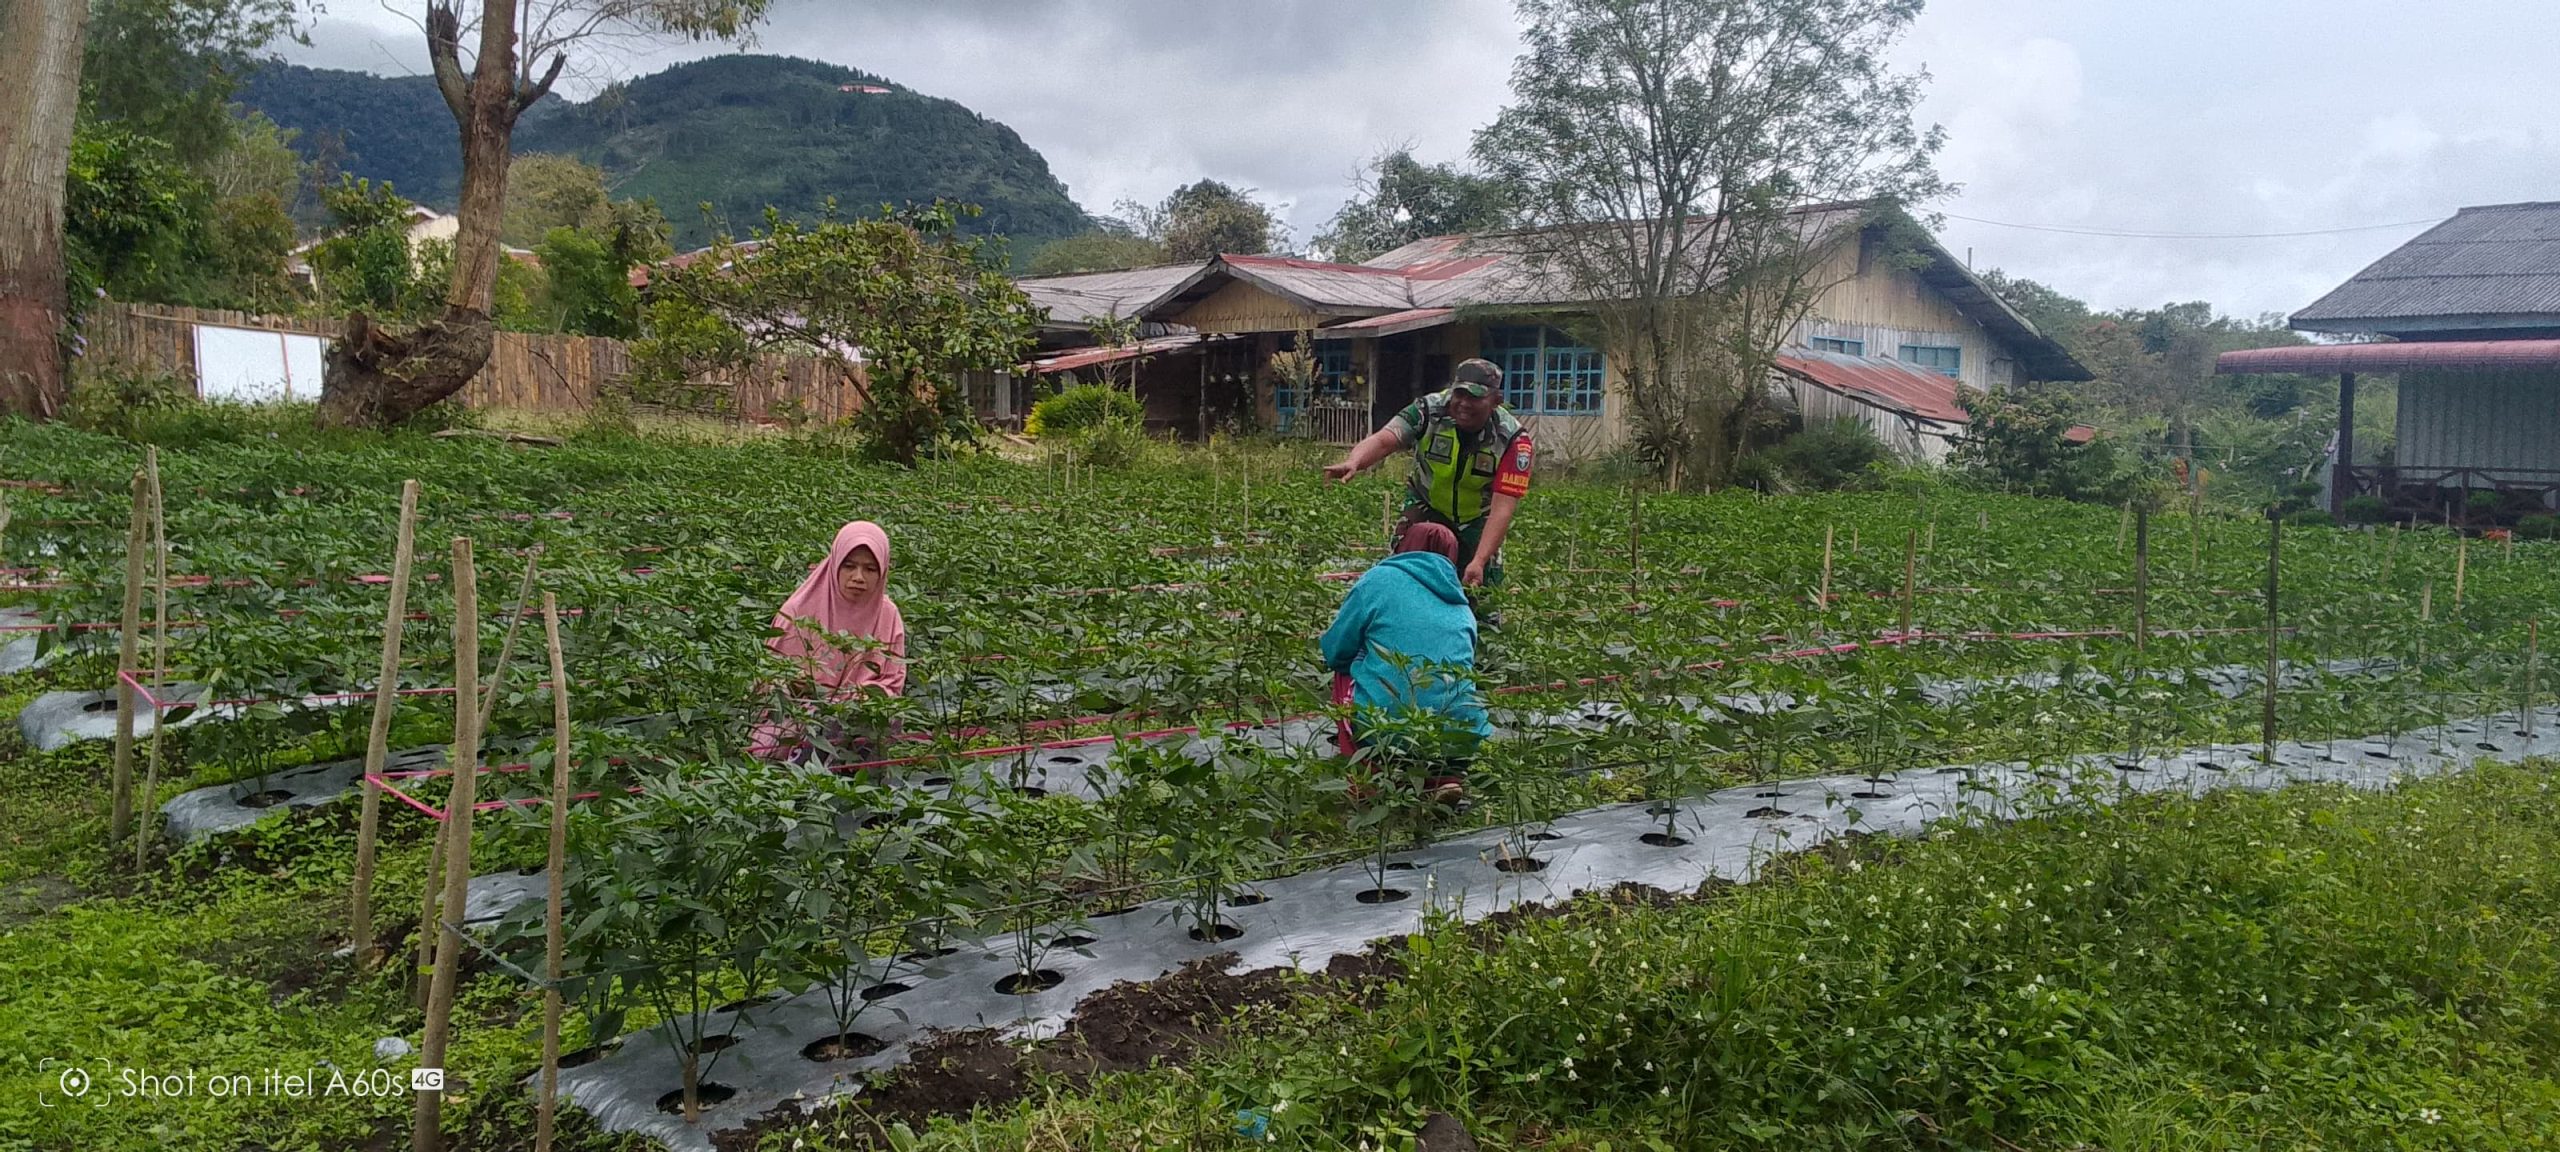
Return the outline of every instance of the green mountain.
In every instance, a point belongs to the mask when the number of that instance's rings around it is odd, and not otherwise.
[[[941,198],[971,202],[985,209],[969,230],[1009,236],[1017,256],[1089,224],[1040,154],[1007,127],[948,100],[914,93],[872,74],[812,60],[724,54],[613,86],[584,104],[548,99],[526,114],[515,135],[515,151],[569,153],[602,167],[616,196],[653,198],[676,228],[679,249],[706,243],[717,229],[744,235],[771,205],[795,216],[813,213],[832,196],[847,213]],[[458,188],[460,160],[454,127],[429,79],[278,66],[259,70],[242,88],[241,101],[302,134],[297,146],[310,158],[340,147],[339,167],[360,176],[392,179],[401,193],[449,210]]]

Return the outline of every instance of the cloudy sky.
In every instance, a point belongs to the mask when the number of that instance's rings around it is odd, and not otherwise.
[[[1933,77],[1924,117],[1949,129],[1940,169],[1962,191],[1942,204],[1944,241],[1976,263],[2032,277],[2109,308],[2203,298],[2238,316],[2294,309],[2460,205],[2560,198],[2560,74],[2547,55],[2560,36],[2560,4],[2529,0],[1934,0],[1898,54]],[[778,0],[750,50],[809,56],[874,72],[1007,123],[1044,155],[1079,203],[1100,212],[1124,197],[1149,200],[1202,175],[1253,188],[1280,206],[1300,242],[1323,227],[1366,157],[1407,143],[1426,159],[1455,159],[1502,104],[1519,39],[1508,0]],[[336,0],[290,59],[395,74],[424,69],[413,0]],[[635,44],[610,47],[581,62],[583,86],[731,48]]]

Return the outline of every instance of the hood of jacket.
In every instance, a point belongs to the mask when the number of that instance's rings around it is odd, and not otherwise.
[[[1443,602],[1455,605],[1467,604],[1467,599],[1456,569],[1447,558],[1433,552],[1406,552],[1389,556],[1379,563],[1409,578]]]

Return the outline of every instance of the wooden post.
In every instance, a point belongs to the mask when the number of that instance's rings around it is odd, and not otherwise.
[[[510,613],[508,627],[503,636],[496,664],[492,669],[478,718],[478,731],[487,732],[510,663],[521,623],[530,612],[532,591],[535,583],[540,549],[538,545],[530,551],[518,590],[515,609]]]
[[[2330,491],[2330,510],[2334,516],[2342,516],[2351,483],[2351,469],[2354,450],[2353,432],[2354,428],[2357,376],[2351,372],[2341,373],[2338,405],[2337,454],[2332,467]]]
[[[2148,622],[2147,607],[2149,572],[2148,511],[2146,507],[2135,514],[2135,535],[2134,582],[2135,616],[2134,638],[2138,657],[2147,653]]]
[[[449,1045],[451,1010],[463,957],[464,940],[458,924],[465,912],[471,861],[471,842],[478,764],[478,710],[471,705],[478,700],[478,611],[471,542],[466,536],[453,541],[453,579],[457,615],[454,634],[456,670],[456,719],[452,750],[453,786],[448,801],[443,896],[444,915],[435,923],[420,926],[440,938],[426,1011],[418,1067],[441,1070]],[[412,1152],[440,1152],[441,1091],[419,1091],[413,1121]]]
[[[2119,529],[2116,546],[2120,553],[2125,548],[2135,512],[2132,506],[2129,502],[2124,507],[2120,516]]]
[[[151,499],[153,543],[154,633],[152,696],[156,699],[165,697],[167,685],[168,552],[163,488],[154,450],[146,456],[146,471]],[[135,838],[134,867],[138,873],[148,864],[148,851],[154,835],[157,781],[163,760],[164,725],[159,707],[154,707],[141,799],[135,811],[139,824]]]
[[[440,933],[433,929],[440,915],[443,890],[443,856],[447,830],[441,824],[430,838],[421,899],[421,918],[416,940],[417,954],[414,970],[413,996],[422,1012],[427,1004]]]
[[[2382,579],[2388,581],[2392,575],[2394,559],[2402,525],[2396,520],[2392,525],[2382,572]]]
[[[1824,539],[1821,574],[1817,602],[1818,612],[1827,614],[1832,578],[1833,565],[1834,527],[1826,526]]]
[[[398,671],[411,571],[414,560],[414,532],[420,483],[412,478],[403,483],[395,532],[395,549],[373,709],[363,770],[368,777],[385,770],[388,738],[397,698]],[[372,887],[376,863],[381,790],[368,779],[360,781],[361,807],[350,913],[350,928],[353,956],[359,967],[370,962],[372,947]]]
[[[1641,531],[1641,490],[1639,482],[1630,481],[1629,525],[1630,539],[1629,549],[1631,578],[1630,589],[1631,598],[1639,594],[1642,573],[1640,541]]]
[[[131,479],[131,516],[127,536],[125,584],[120,622],[120,645],[116,691],[117,714],[112,763],[110,841],[120,843],[131,830],[134,711],[139,701],[131,680],[138,672],[138,652],[148,519],[147,477],[138,469]],[[156,449],[146,449],[146,460]]]
[[[1935,523],[1934,516],[1926,522],[1926,529],[1921,548],[1923,552],[1934,553],[1934,545]]]
[[[2194,472],[2194,483],[2191,494],[2190,513],[2191,571],[2200,571],[2201,565],[2203,525],[2202,508],[2207,478],[2205,470],[2199,466]]]
[[[2267,640],[2262,722],[2262,762],[2272,764],[2277,722],[2277,695],[2280,678],[2279,653],[2279,608],[2281,519],[2270,515],[2269,522],[2268,568],[2265,586],[2267,621]]]
[[[2421,623],[2431,622],[2432,616],[2431,612],[2432,578],[2428,577],[2422,582],[2421,597]]]
[[[543,595],[543,614],[553,706],[555,744],[550,809],[545,954],[545,987],[542,1033],[542,1064],[537,1116],[535,1152],[548,1152],[552,1147],[563,1002],[559,986],[564,974],[564,877],[568,810],[573,761],[568,689],[555,595],[546,591]]]
[[[2534,713],[2535,707],[2538,652],[2538,618],[2528,620],[2525,668],[2525,686],[2522,730],[2526,736],[2532,737],[2535,728]]]
[[[2457,565],[2454,579],[2452,608],[2455,613],[2459,614],[2463,601],[2467,570],[2467,536],[2457,536]]]
[[[1913,628],[1917,549],[1918,535],[1916,531],[1907,532],[1905,576],[1902,589],[1899,633],[1906,637],[1910,635]]]

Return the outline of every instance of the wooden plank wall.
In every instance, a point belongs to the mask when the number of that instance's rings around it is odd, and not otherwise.
[[[488,365],[464,388],[463,401],[473,407],[574,414],[591,408],[600,392],[617,385],[630,368],[630,351],[624,342],[608,338],[555,334],[499,332]],[[95,367],[172,376],[193,384],[196,378],[193,329],[197,324],[334,337],[340,330],[336,323],[220,310],[105,301],[83,317],[84,362]],[[847,418],[861,407],[860,374],[840,375],[830,363],[812,357],[766,357],[756,370],[717,378],[731,398],[725,416],[754,422],[794,415],[829,422]]]

